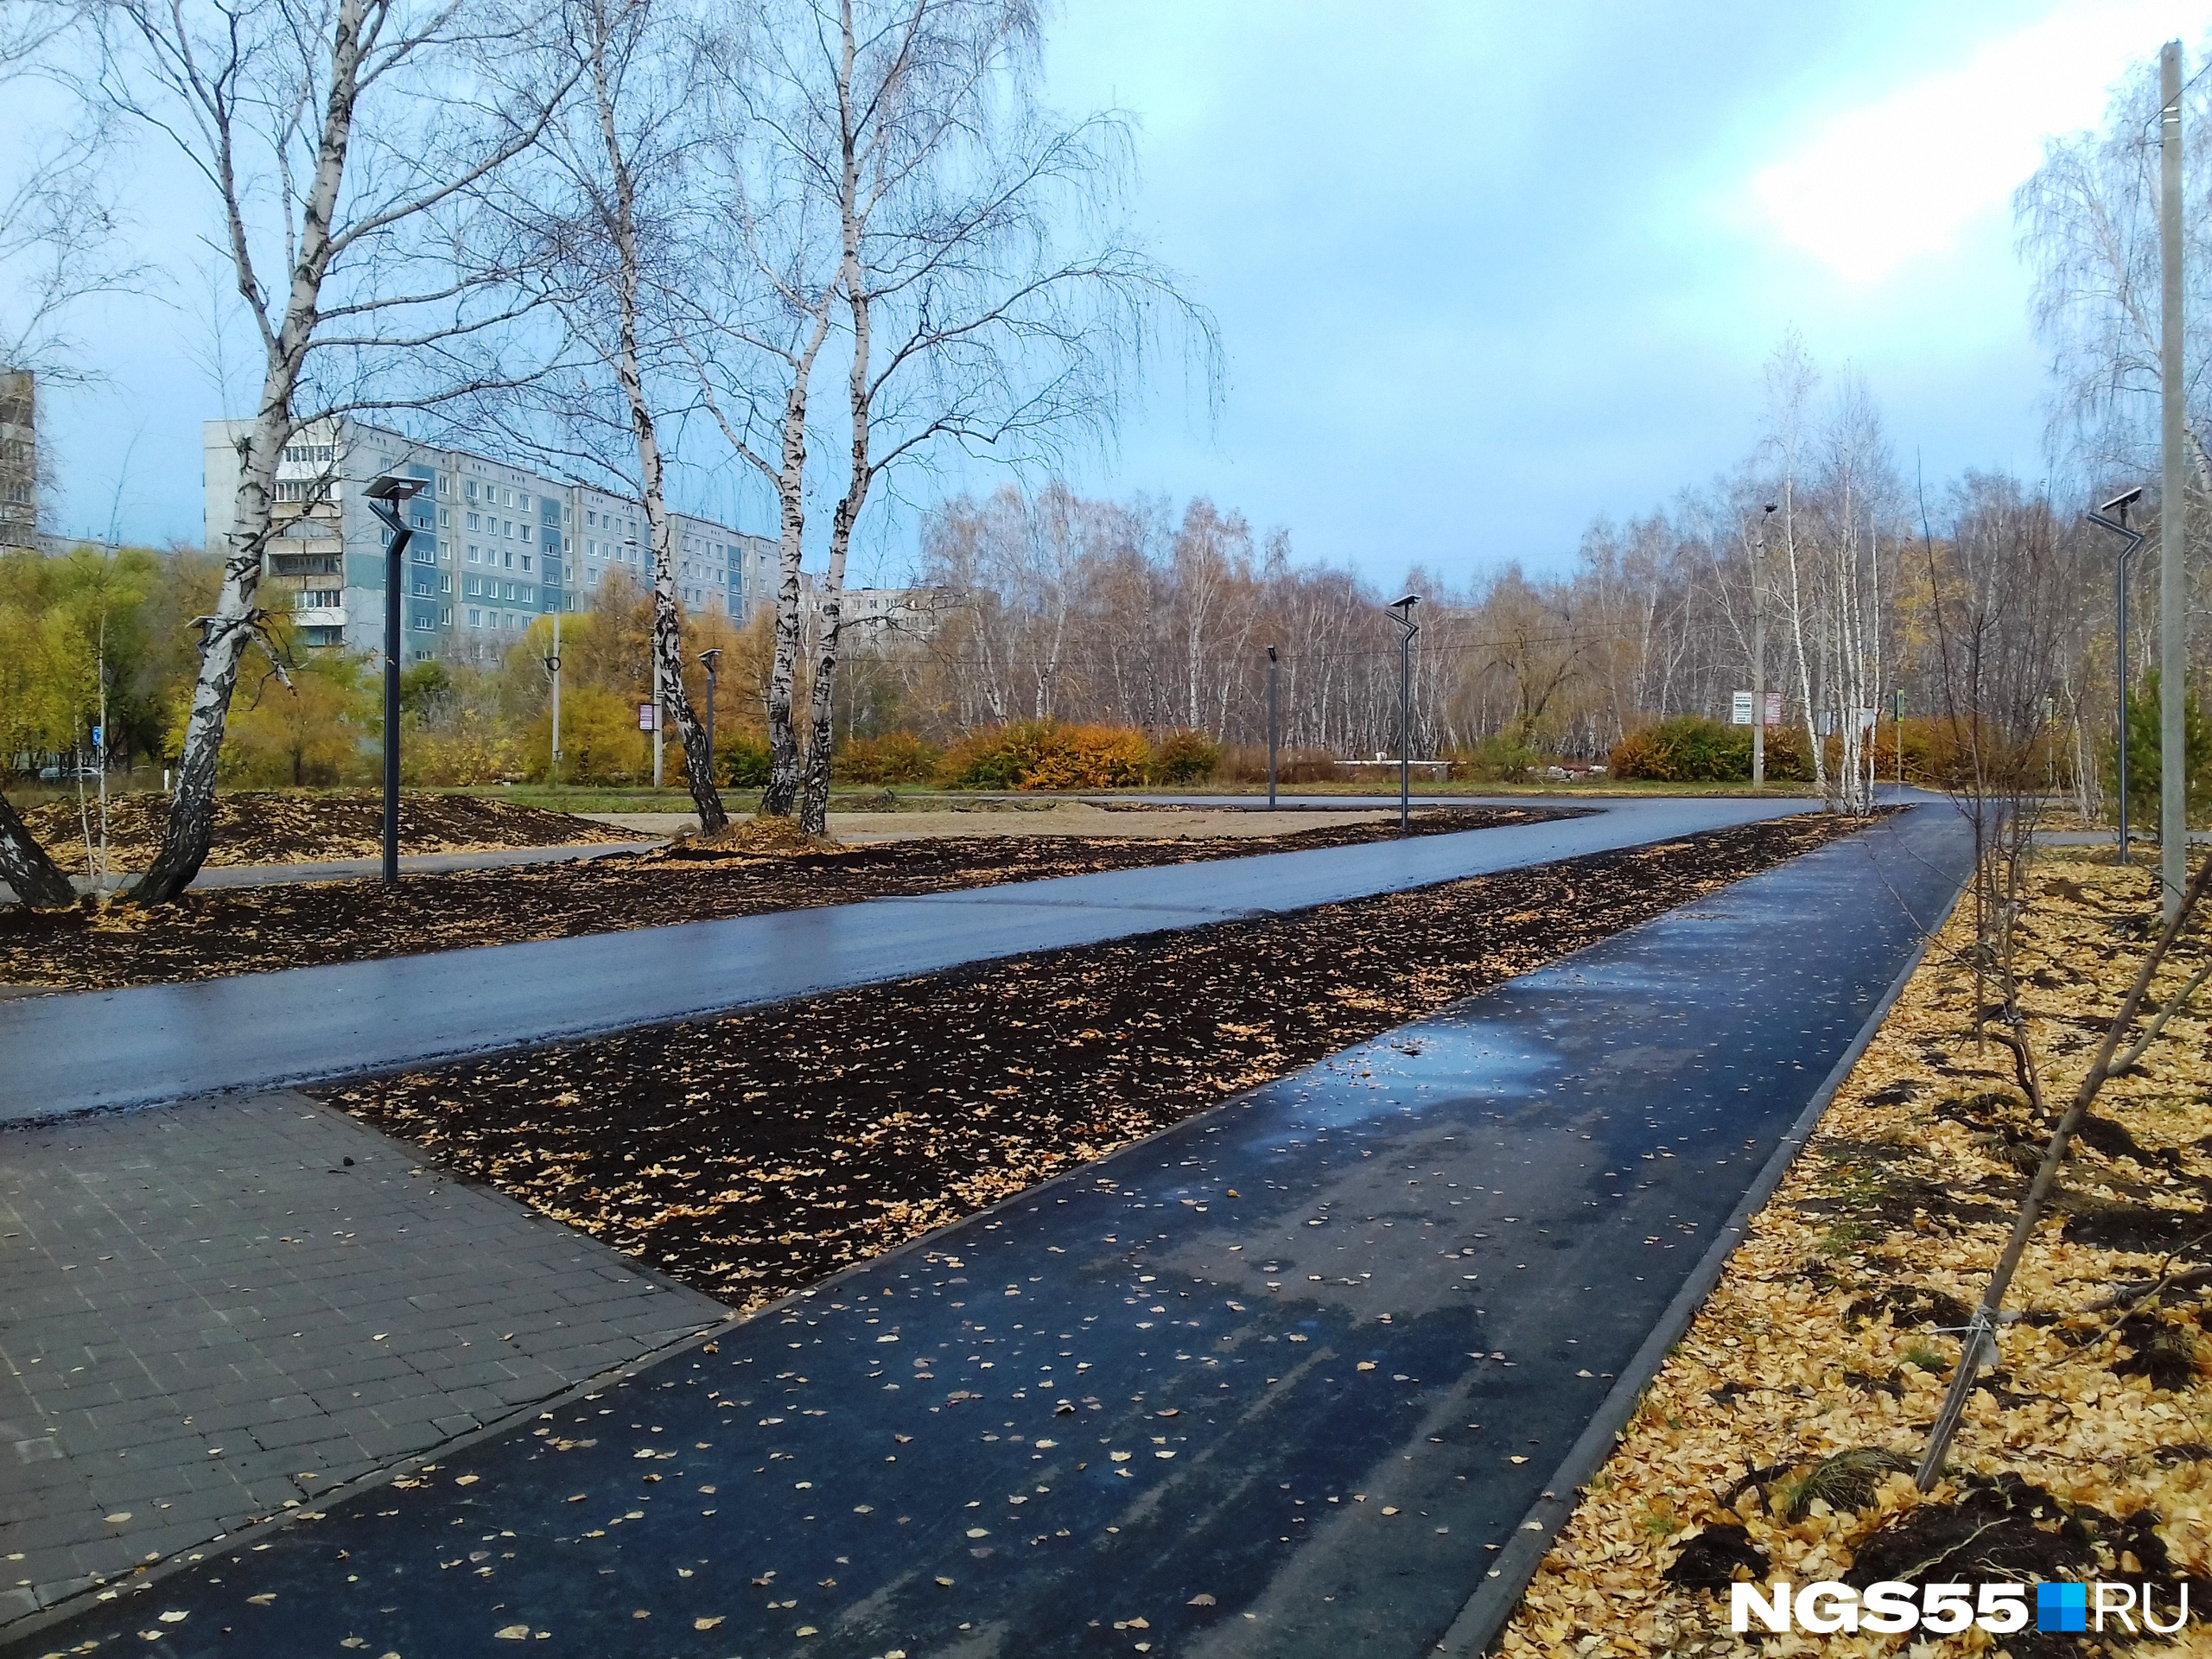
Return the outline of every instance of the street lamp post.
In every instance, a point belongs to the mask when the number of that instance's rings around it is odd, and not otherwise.
[[[2125,538],[2127,543],[2118,556],[2115,567],[2116,654],[2116,698],[2118,861],[2124,865],[2129,861],[2128,830],[2127,713],[2128,675],[2127,575],[2129,559],[2145,543],[2146,537],[2126,524],[2128,511],[2144,492],[2139,486],[2107,500],[2087,515],[2090,521]]]
[[[413,533],[405,520],[405,506],[423,487],[423,480],[387,474],[376,478],[365,489],[369,508],[385,527],[390,537],[386,551],[384,686],[382,882],[386,887],[397,886],[398,877],[400,745],[400,676],[403,557]]]
[[[1278,651],[1274,645],[1266,647],[1268,662],[1268,807],[1271,811],[1277,809],[1278,690]]]
[[[563,754],[561,739],[561,613],[557,607],[560,601],[556,595],[556,608],[553,614],[551,652],[543,661],[550,679],[551,741],[550,773],[550,782],[557,787]]]
[[[1400,827],[1402,834],[1409,830],[1410,656],[1411,642],[1420,630],[1411,619],[1414,607],[1420,602],[1420,595],[1408,593],[1392,603],[1389,608],[1401,632],[1401,685],[1399,735],[1401,785],[1400,798]]]
[[[718,788],[715,779],[715,726],[716,677],[721,648],[710,648],[701,652],[700,660],[705,670],[708,684],[705,729],[707,771],[709,780]]]

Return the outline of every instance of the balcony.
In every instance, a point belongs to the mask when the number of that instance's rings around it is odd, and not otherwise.
[[[342,627],[347,621],[347,613],[342,606],[299,607],[289,613],[295,625],[301,627],[315,627],[319,626]]]

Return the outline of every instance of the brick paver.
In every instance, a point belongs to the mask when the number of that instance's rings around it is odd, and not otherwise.
[[[0,1624],[162,1555],[175,1554],[502,1417],[728,1318],[727,1310],[498,1195],[429,1171],[391,1141],[298,1094],[278,1093],[0,1132]]]

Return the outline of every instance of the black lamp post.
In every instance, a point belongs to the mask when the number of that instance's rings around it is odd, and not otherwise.
[[[2116,651],[2118,862],[2128,862],[2127,686],[2127,575],[2129,560],[2148,538],[2126,523],[2128,511],[2144,493],[2138,486],[2105,502],[2087,515],[2090,521],[2127,539],[2127,544],[2119,556],[2115,568]]]
[[[1268,805],[1270,811],[1277,809],[1277,791],[1278,709],[1277,694],[1278,671],[1278,651],[1274,645],[1266,647],[1268,662]]]
[[[721,648],[710,648],[699,654],[707,676],[708,688],[705,733],[707,749],[707,769],[709,780],[718,788],[715,772],[715,726],[716,677]]]
[[[1402,834],[1409,828],[1410,664],[1410,643],[1420,630],[1411,619],[1414,607],[1420,602],[1420,595],[1408,593],[1392,603],[1389,609],[1401,631],[1401,688],[1399,734],[1401,784],[1400,826]]]
[[[402,646],[402,601],[403,557],[413,533],[405,520],[405,505],[424,487],[421,479],[384,474],[365,488],[370,509],[386,528],[390,538],[386,548],[384,690],[382,883],[387,887],[397,886],[398,876],[400,746],[400,660]]]

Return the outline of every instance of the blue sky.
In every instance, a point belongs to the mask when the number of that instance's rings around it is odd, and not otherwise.
[[[1792,326],[1823,365],[1861,372],[1883,408],[1900,462],[1937,478],[1969,465],[2040,470],[2043,375],[2012,238],[2008,193],[2036,164],[2044,137],[2094,123],[2112,79],[2165,38],[2202,39],[2212,0],[1802,1],[1775,5],[1415,4],[1412,0],[1069,0],[1050,37],[1049,96],[1065,110],[1118,105],[1141,122],[1140,226],[1220,322],[1227,386],[1217,416],[1173,361],[1159,363],[1112,449],[1077,471],[1078,486],[1103,493],[1208,494],[1264,528],[1287,527],[1300,556],[1351,563],[1383,582],[1418,562],[1458,582],[1510,558],[1541,569],[1565,563],[1592,516],[1640,512],[1732,464],[1754,437],[1762,361]],[[204,346],[205,283],[187,273],[163,304],[113,301],[86,327],[106,387],[54,400],[50,436],[63,467],[60,527],[156,540],[199,535],[199,423],[216,405]],[[869,566],[892,577],[912,553],[912,521],[892,512],[876,526]],[[184,246],[189,228],[139,205],[149,248]]]

